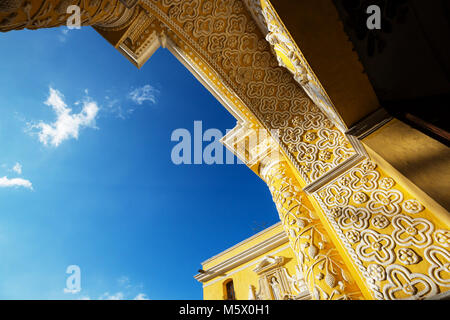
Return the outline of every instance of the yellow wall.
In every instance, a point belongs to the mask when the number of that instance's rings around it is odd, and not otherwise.
[[[243,264],[239,265],[228,271],[225,274],[212,279],[203,284],[203,294],[205,300],[221,300],[226,299],[224,285],[229,279],[232,279],[237,300],[247,300],[249,295],[249,286],[253,285],[257,292],[259,288],[258,279],[258,274],[253,271],[261,260],[268,255],[273,257],[277,256],[281,256],[285,257],[285,264],[283,265],[287,270],[290,276],[295,275],[296,258],[286,238],[286,242],[271,250],[266,252]],[[224,254],[220,254],[207,263],[202,264],[205,271],[214,266],[248,249],[277,234],[283,230],[281,225],[277,224],[275,228],[268,228],[268,231],[264,231],[248,241],[244,241],[236,246],[232,247],[230,251],[225,251]]]
[[[436,140],[429,137],[421,132],[398,120],[394,119],[363,140],[365,147],[376,154],[428,195],[446,209],[450,211],[450,148]]]

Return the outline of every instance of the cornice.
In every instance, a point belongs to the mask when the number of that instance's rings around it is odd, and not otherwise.
[[[222,275],[228,271],[236,267],[246,263],[262,255],[267,252],[280,246],[288,242],[289,240],[286,232],[283,230],[275,235],[228,259],[207,270],[203,274],[199,273],[193,277],[200,282],[206,282],[218,276]],[[271,229],[269,228],[244,241],[222,253],[204,262],[203,264],[215,259],[245,243],[254,239],[262,233],[266,232]],[[277,224],[271,228],[279,225]]]

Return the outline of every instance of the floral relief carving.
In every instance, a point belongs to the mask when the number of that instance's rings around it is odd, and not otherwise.
[[[353,197],[353,201],[357,204],[362,204],[368,201],[368,196],[363,192],[356,192],[358,193],[354,193]]]
[[[283,142],[288,143],[296,144],[296,143],[300,142],[301,138],[302,133],[303,135],[303,131],[301,128],[297,127],[298,128],[288,128],[285,130],[285,134],[283,134],[282,139]]]
[[[414,250],[413,250],[409,248],[402,248],[397,251],[397,255],[400,261],[401,262],[406,265],[410,265],[417,264],[421,259]]]
[[[361,242],[356,249],[357,252],[363,261],[372,261],[377,262],[383,265],[386,265],[394,262],[395,258],[394,247],[395,247],[395,243],[392,238],[386,235],[380,234],[372,230],[366,230],[361,233]]]
[[[392,178],[386,177],[385,177],[381,179],[380,178],[379,185],[382,189],[387,190],[391,189],[395,184],[395,182]]]
[[[382,229],[386,228],[390,223],[388,218],[385,216],[381,214],[377,215],[372,218],[372,223],[375,228]]]
[[[376,163],[370,160],[366,160],[360,165],[361,169],[365,172],[374,171],[377,167]]]
[[[376,281],[384,281],[386,278],[386,272],[383,266],[382,266],[378,264],[370,264],[367,269],[369,277]]]
[[[349,199],[351,195],[351,191],[347,188],[343,187],[339,188],[333,185],[326,189],[325,193],[326,195],[325,199],[325,203],[329,206],[346,206],[348,203]]]
[[[314,180],[318,179],[319,177],[323,175],[332,168],[332,165],[329,163],[325,163],[321,161],[317,161],[312,164],[312,168],[311,179]]]
[[[384,287],[383,294],[384,292],[385,299],[391,300],[402,299],[420,299],[426,296],[431,296],[438,293],[438,288],[434,282],[427,276],[419,273],[412,273],[406,268],[402,266],[393,264],[387,267],[386,270],[388,283]]]
[[[450,253],[446,250],[437,246],[429,246],[425,251],[425,256],[428,262],[430,262],[430,266],[428,271],[430,276],[440,285],[446,287],[450,287]]]
[[[339,143],[339,135],[336,131],[332,131],[328,129],[322,129],[318,131],[318,134],[321,139],[317,142],[317,147],[322,150],[328,148],[332,148],[336,147]]]
[[[450,231],[446,230],[436,230],[436,231],[433,236],[434,240],[440,245],[447,248],[450,247]]]
[[[367,228],[369,224],[370,215],[366,209],[362,208],[356,208],[351,206],[347,206],[341,211],[343,212],[338,222],[340,226],[344,229],[348,229],[363,230]]]
[[[396,190],[387,191],[379,190],[375,190],[371,195],[371,199],[368,203],[368,209],[373,212],[378,213],[382,213],[388,216],[393,216],[401,212],[400,204],[403,199],[403,194]]]
[[[360,233],[359,232],[355,230],[351,230],[346,233],[346,237],[350,242],[350,243],[354,244],[360,241],[361,239]]]
[[[355,169],[351,171],[350,176],[352,180],[350,184],[351,189],[357,191],[363,190],[366,191],[372,191],[376,189],[377,187],[377,181],[379,177],[379,176],[378,172],[374,171],[370,171],[366,172],[360,169]]]
[[[413,214],[419,213],[420,212],[424,210],[424,207],[416,200],[406,200],[402,205],[403,210],[408,213]]]
[[[291,245],[296,254],[300,269],[303,273],[305,280],[314,299],[347,299],[360,294],[355,292],[349,291],[348,287],[354,287],[347,274],[347,271],[342,268],[341,263],[338,258],[337,252],[332,243],[328,238],[314,212],[310,209],[311,205],[298,188],[294,179],[287,173],[288,167],[286,163],[282,162],[272,167],[263,177],[267,183],[271,192],[282,222],[290,238]],[[338,208],[335,213],[340,215]]]
[[[311,145],[304,143],[299,143],[297,149],[298,152],[297,157],[298,161],[302,162],[311,163],[312,163],[317,160],[317,153],[318,151],[316,146],[315,145]]]
[[[422,218],[411,218],[404,215],[400,215],[393,218],[392,223],[394,230],[392,235],[396,242],[402,245],[407,246],[415,246],[420,248],[424,248],[432,243],[431,235],[435,227],[428,221]]]

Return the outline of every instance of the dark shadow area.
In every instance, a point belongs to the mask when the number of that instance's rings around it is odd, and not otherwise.
[[[425,1],[421,0],[333,0],[337,9],[345,30],[356,51],[380,102],[381,106],[387,109],[391,115],[423,132],[431,137],[449,145],[450,127],[448,123],[447,116],[450,105],[450,1],[446,0]],[[370,15],[366,11],[369,5],[378,5],[381,10],[381,29],[368,30],[367,20]]]

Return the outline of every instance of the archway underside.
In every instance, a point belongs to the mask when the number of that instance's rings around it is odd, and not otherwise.
[[[370,159],[359,141],[345,134],[346,128],[317,78],[268,0],[158,0],[122,1],[114,0],[76,1],[56,0],[24,2],[11,0],[8,8],[0,6],[0,30],[62,26],[67,18],[64,8],[71,4],[82,6],[83,25],[91,25],[137,67],[141,67],[160,46],[167,48],[206,86],[237,119],[237,127],[222,141],[268,184],[313,299],[420,299],[446,292],[450,284],[450,251],[450,220],[447,211],[430,205],[411,190],[395,172],[387,172],[378,159]],[[269,138],[250,148],[238,144],[261,129]],[[269,155],[279,151],[282,157],[273,158]]]

